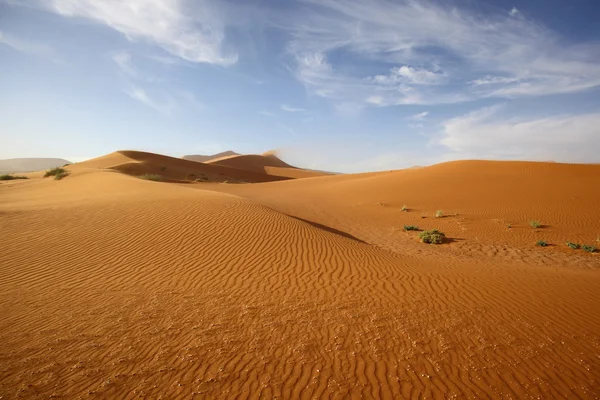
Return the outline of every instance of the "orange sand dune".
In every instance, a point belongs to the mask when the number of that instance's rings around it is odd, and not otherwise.
[[[276,176],[288,178],[303,178],[321,176],[327,175],[322,172],[306,170],[294,167],[286,163],[271,153],[266,153],[261,155],[229,155],[207,161],[206,163],[260,173],[264,173],[272,176]]]
[[[59,181],[45,179],[0,183],[0,221],[4,239],[0,260],[0,396],[7,398],[303,398],[597,398],[600,394],[600,272],[598,256],[529,247],[529,236],[538,234],[524,225],[530,217],[551,225],[539,230],[545,235],[575,230],[584,237],[595,227],[599,213],[598,185],[591,185],[599,167],[555,164],[470,162],[444,164],[417,170],[347,176],[334,176],[250,185],[183,185],[147,181],[103,169],[130,163],[170,159],[121,151],[70,169],[71,175]],[[456,241],[442,246],[425,245],[397,228],[414,221],[423,227],[438,226]],[[508,238],[494,253],[489,243],[505,238],[494,221],[505,218],[514,224],[515,245]],[[438,219],[431,218],[437,207],[459,215]],[[404,202],[412,209],[408,212],[399,211]],[[237,196],[216,190],[235,190]]]
[[[425,229],[439,228],[455,240],[450,246],[470,251],[479,246],[492,246],[489,252],[504,252],[509,247],[532,248],[546,255],[559,251],[576,258],[582,253],[572,251],[565,246],[566,241],[600,246],[600,165],[590,165],[525,162],[475,161],[457,161],[422,168],[376,173],[332,176],[306,181],[292,181],[255,186],[241,186],[233,188],[216,188],[257,200],[283,212],[346,231],[370,243],[396,251],[414,251],[414,234],[402,232],[403,225],[415,225]],[[556,246],[538,250],[535,245],[540,239]],[[533,220],[539,221],[543,227],[534,230],[529,223]],[[436,210],[443,210],[444,218],[435,218]],[[409,208],[408,212],[401,212],[403,206]]]
[[[92,168],[111,169],[130,175],[156,174],[168,181],[191,181],[204,177],[208,180],[221,182],[228,181],[262,182],[280,180],[284,178],[267,175],[261,172],[234,169],[226,166],[211,165],[150,153],[135,151],[120,151],[76,164],[68,168],[79,170]]]

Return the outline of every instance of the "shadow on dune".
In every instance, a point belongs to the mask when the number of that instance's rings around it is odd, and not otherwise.
[[[331,233],[339,235],[344,237],[364,244],[368,244],[368,243],[348,233],[332,228],[328,226],[324,225],[308,220],[288,214],[283,213],[289,217],[301,221],[319,229],[321,229]]]

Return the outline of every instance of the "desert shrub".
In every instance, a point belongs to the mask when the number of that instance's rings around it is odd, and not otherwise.
[[[405,204],[401,209],[401,211],[406,212],[409,210],[407,206]]]
[[[420,229],[416,226],[412,225],[404,225],[403,231],[417,231]]]
[[[200,177],[196,179],[195,180],[195,181],[200,182],[205,182],[209,180],[206,176],[201,176],[203,177]]]
[[[167,169],[167,167],[165,166],[163,166],[159,169],[163,172],[165,172]]]
[[[532,228],[537,228],[541,227],[541,223],[540,222],[536,220],[533,220],[529,222],[529,223]]]
[[[423,231],[419,236],[419,237],[423,243],[434,244],[442,244],[445,238],[445,234],[441,232],[440,232],[436,229],[435,229],[427,231]]]
[[[441,210],[437,210],[435,214],[436,219],[437,218],[440,218],[444,216],[444,212]]]
[[[68,174],[66,170],[64,168],[60,167],[56,167],[46,171],[44,175],[44,178],[51,176],[55,176],[60,174]],[[65,175],[62,177],[67,176]]]
[[[581,247],[580,244],[571,242],[569,242],[567,240],[566,245],[572,249],[574,249],[576,250],[580,248]]]
[[[591,245],[584,245],[581,247],[584,251],[588,252],[593,253],[597,251],[597,248],[595,246]]]
[[[548,243],[546,241],[540,240],[536,242],[536,245],[542,247],[547,247],[548,245]]]
[[[138,177],[142,179],[154,181],[161,182],[163,181],[163,177],[161,175],[153,174],[143,174]]]
[[[60,172],[54,175],[54,180],[60,180],[69,175],[70,174],[66,171],[62,171],[64,172]]]
[[[18,176],[7,174],[3,174],[5,175],[0,175],[0,181],[4,181],[20,179],[28,179],[27,177],[23,176]]]

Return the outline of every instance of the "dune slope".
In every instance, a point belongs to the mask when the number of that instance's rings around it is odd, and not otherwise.
[[[239,155],[239,154],[233,151],[227,151],[223,152],[211,155],[186,155],[182,157],[182,159],[191,161],[200,162],[207,162],[207,161],[223,157]]]
[[[600,185],[600,165],[585,165],[550,163],[481,161],[457,161],[421,168],[366,174],[331,176],[305,181],[292,181],[256,186],[240,186],[214,189],[233,193],[262,202],[277,210],[344,231],[378,246],[400,252],[422,252],[422,248],[414,245],[415,234],[402,232],[403,225],[415,225],[423,229],[439,228],[454,240],[449,250],[473,257],[476,253],[513,255],[513,259],[523,259],[514,248],[535,250],[542,258],[559,253],[593,266],[600,266],[597,257],[587,257],[566,247],[566,241],[600,246]],[[538,249],[535,245],[539,239],[554,245],[548,248]],[[530,221],[541,222],[541,228],[531,228]],[[444,218],[434,218],[438,209],[444,212]],[[407,212],[401,211],[404,206],[408,208]]]
[[[596,270],[535,268],[519,265],[432,259],[382,250],[344,232],[287,215],[250,199],[178,185],[145,181],[106,170],[79,170],[61,181],[35,180],[12,186],[0,186],[0,219],[5,240],[0,259],[0,394],[8,398],[88,397],[119,398],[260,398],[487,398],[564,397],[593,398],[598,395],[600,343],[599,276]],[[248,186],[269,187],[288,186],[283,183]],[[353,180],[342,177],[339,190]],[[332,180],[328,177],[304,181]]]

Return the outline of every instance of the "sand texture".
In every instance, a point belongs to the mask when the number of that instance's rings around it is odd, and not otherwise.
[[[265,165],[253,156],[205,164],[146,153],[123,151],[67,167],[70,175],[58,181],[32,174],[29,180],[0,182],[0,226],[4,239],[0,260],[0,398],[202,399],[289,398],[483,399],[572,398],[600,398],[600,256],[566,248],[565,240],[595,245],[600,228],[600,165],[466,161],[392,172],[287,179],[256,167],[294,169],[284,165]],[[401,231],[408,224],[445,231],[449,241],[436,247],[418,242],[417,233]],[[142,173],[163,173],[167,182],[152,182],[135,177]],[[208,175],[209,182],[190,183],[187,173]],[[264,183],[225,185],[220,177]],[[534,243],[542,238],[555,246],[540,248]],[[528,223],[535,218],[543,225],[535,230]],[[433,217],[440,208],[446,216]]]

